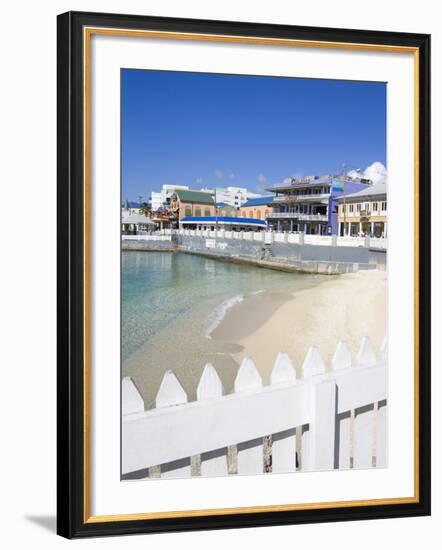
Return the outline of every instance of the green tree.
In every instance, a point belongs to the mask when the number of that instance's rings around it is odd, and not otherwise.
[[[142,202],[140,208],[140,214],[147,216],[145,217],[150,217],[151,209],[147,202]]]

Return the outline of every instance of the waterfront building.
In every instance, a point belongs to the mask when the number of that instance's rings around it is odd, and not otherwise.
[[[338,213],[339,233],[340,236],[349,236],[368,235],[372,237],[387,237],[387,202],[386,185],[381,183],[370,186],[361,191],[345,195],[339,199],[339,209]]]
[[[329,235],[338,233],[338,199],[344,193],[356,192],[368,188],[372,182],[366,179],[327,175],[328,176],[311,176],[301,179],[292,178],[288,183],[284,183],[266,190],[274,193],[272,211],[269,215],[268,220],[273,228],[279,231],[303,232],[307,234]]]
[[[223,203],[234,207],[239,208],[250,199],[259,197],[262,195],[248,191],[247,188],[230,186],[226,187],[218,187],[211,189],[205,188],[200,191],[209,192],[215,195],[215,201],[218,203]]]
[[[155,222],[152,219],[141,213],[139,209],[134,209],[130,208],[123,208],[121,215],[121,226],[122,234],[141,234],[145,232],[149,232],[155,230],[156,226]]]
[[[243,204],[240,210],[242,217],[246,217],[260,219],[265,220],[269,217],[272,212],[272,208],[273,196],[264,196],[266,197],[253,198],[249,200]]]
[[[267,226],[266,222],[263,220],[240,217],[216,216],[187,216],[180,219],[179,224],[180,228],[187,229],[198,229],[207,230],[224,229],[228,231],[261,231],[266,230]]]
[[[218,216],[237,217],[239,214],[239,209],[234,206],[221,202],[220,203],[216,203],[216,207],[217,213]]]
[[[170,211],[175,213],[179,221],[180,219],[186,216],[216,216],[216,207],[213,193],[190,190],[181,190],[177,189],[172,195],[170,199]]]
[[[170,204],[170,199],[173,194],[176,190],[188,190],[189,186],[184,185],[170,184],[164,184],[159,192],[151,191],[151,206],[153,211],[160,210],[164,208],[168,208]]]

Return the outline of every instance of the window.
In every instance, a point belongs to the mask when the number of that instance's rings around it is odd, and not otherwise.
[[[265,217],[267,218],[269,215],[269,210],[265,210]]]
[[[349,213],[353,213],[354,211],[354,204],[350,204],[349,207]]]
[[[195,210],[195,215],[196,217],[200,217],[201,215],[201,209],[200,207],[196,207]]]
[[[387,201],[382,201],[381,204],[381,210],[384,212],[388,211],[387,210]]]
[[[190,216],[192,215],[191,211],[191,207],[187,205],[186,204],[185,211],[185,216]]]
[[[204,216],[209,216],[211,215],[210,208],[205,208],[204,212]]]
[[[257,219],[261,219],[261,212],[258,210],[256,215]]]
[[[373,212],[377,212],[378,210],[378,202],[376,201],[374,202],[373,203]]]
[[[357,209],[357,213],[360,213],[361,211],[361,203],[357,203],[356,207]]]

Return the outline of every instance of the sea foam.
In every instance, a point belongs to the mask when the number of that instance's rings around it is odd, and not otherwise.
[[[214,331],[224,318],[228,310],[236,305],[240,303],[244,300],[244,294],[239,294],[235,296],[224,301],[215,308],[208,316],[206,322],[206,327],[204,331],[204,335],[208,338],[211,338],[212,331]]]

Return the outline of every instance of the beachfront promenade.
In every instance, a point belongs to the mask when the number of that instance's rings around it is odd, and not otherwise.
[[[269,231],[236,231],[201,229],[186,229],[172,230],[168,229],[149,234],[122,235],[122,250],[152,250],[179,251],[213,257],[230,261],[242,262],[277,269],[335,274],[386,265],[387,238],[322,236],[299,233],[288,233]]]
[[[282,352],[277,355],[268,386],[263,386],[261,375],[250,357],[243,358],[234,382],[233,393],[225,395],[220,378],[211,363],[206,365],[197,387],[197,400],[189,403],[187,395],[173,371],[166,371],[158,390],[154,409],[145,410],[144,401],[132,379],[126,376],[122,381],[122,477],[136,479],[293,472],[356,468],[386,467],[387,386],[386,339],[377,353],[368,337],[363,337],[357,354],[353,358],[345,342],[340,341],[327,369],[317,347],[310,347],[301,368],[301,378],[297,379],[295,369],[288,355]]]
[[[324,246],[338,246],[361,247],[367,247],[374,250],[381,250],[385,251],[387,248],[387,238],[363,237],[343,237],[305,234],[301,232],[297,233],[266,231],[228,231],[221,229],[217,231],[213,230],[201,230],[181,229],[177,230],[167,229],[163,229],[150,234],[127,235],[123,235],[123,240],[146,241],[163,241],[172,240],[172,235],[183,236],[196,236],[206,238],[229,239],[243,240],[270,244],[275,242],[279,243]]]

